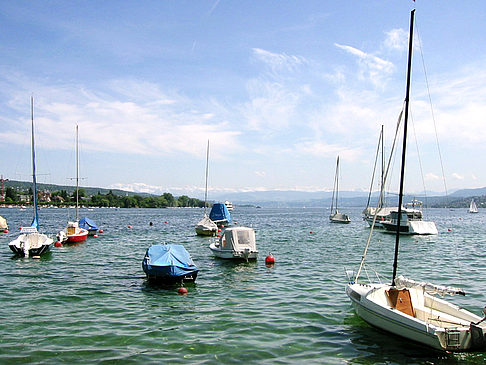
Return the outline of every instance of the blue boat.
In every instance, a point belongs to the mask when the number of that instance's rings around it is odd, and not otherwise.
[[[225,204],[221,203],[214,203],[211,210],[209,217],[212,221],[219,225],[227,226],[232,220],[231,215],[228,210]]]
[[[87,217],[85,217],[79,220],[79,224],[78,226],[87,230],[89,235],[91,236],[96,234],[99,228],[94,221]]]
[[[149,280],[157,281],[169,284],[186,281],[195,281],[199,270],[188,253],[184,246],[177,244],[166,244],[168,245],[157,244],[148,248],[142,263],[142,267]]]

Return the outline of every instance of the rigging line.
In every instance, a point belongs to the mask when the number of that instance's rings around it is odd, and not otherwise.
[[[417,153],[419,165],[420,172],[422,179],[422,184],[423,186],[425,206],[427,207],[427,193],[425,184],[425,180],[424,176],[423,169],[422,161],[420,156],[421,156],[418,143],[417,137],[413,115],[412,111],[410,111],[410,119],[412,127]]]
[[[369,192],[368,198],[366,206],[366,210],[369,207],[373,186],[376,169],[377,162],[379,154],[380,148],[380,144],[382,137],[383,130],[382,132],[381,130],[379,139],[376,153],[375,158],[374,166]]]
[[[440,147],[439,142],[436,124],[434,111],[431,96],[429,85],[425,63],[424,58],[422,46],[422,42],[420,37],[420,33],[418,27],[416,27],[417,31],[418,40],[423,70],[424,70],[424,76],[426,84],[428,99],[429,97],[429,102],[434,129],[435,133],[436,143],[438,151],[441,168],[444,187],[445,191],[446,203],[447,204],[448,191],[447,188],[444,169],[443,164],[442,156]]]
[[[402,106],[402,109],[399,114],[394,138],[391,148],[386,170],[384,176],[384,183],[381,187],[380,192],[380,196],[378,202],[382,200],[384,194],[385,188],[384,188],[387,181],[388,174],[390,170],[390,166],[391,166],[394,155],[395,144],[396,144],[402,118],[405,108],[405,101]],[[355,282],[357,282],[363,268],[371,240],[374,228],[378,213],[378,206],[374,214],[372,223],[365,248],[363,252],[359,268],[355,278]]]

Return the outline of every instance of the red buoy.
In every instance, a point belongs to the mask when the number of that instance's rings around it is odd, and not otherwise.
[[[9,233],[9,231],[10,230],[6,229],[2,232],[5,233]]]
[[[178,289],[178,293],[183,295],[188,293],[188,290],[186,288],[182,287]]]
[[[163,222],[167,224],[169,222],[167,221]]]
[[[222,232],[222,231],[219,227],[217,231],[218,232]]]
[[[60,241],[56,241],[54,245],[56,247],[62,247],[62,243]]]
[[[219,234],[215,235],[218,237],[221,237],[221,235]]]
[[[131,229],[133,227],[130,225],[128,225],[128,228]]]
[[[449,232],[453,230],[451,229],[450,227],[448,230]]]
[[[237,225],[238,225],[238,222],[235,221],[234,224]]]
[[[273,265],[275,263],[275,259],[273,255],[270,253],[265,259],[265,264],[268,265]]]
[[[104,233],[104,231],[105,230],[101,229],[97,232],[102,233]]]
[[[95,238],[98,238],[98,235],[96,234],[92,236]]]
[[[311,234],[313,234],[313,231],[308,232]]]

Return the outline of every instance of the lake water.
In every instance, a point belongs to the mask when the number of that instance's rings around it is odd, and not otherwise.
[[[97,237],[77,246],[52,247],[50,252],[39,260],[13,257],[7,243],[18,236],[18,226],[31,224],[32,210],[0,208],[0,215],[8,220],[11,233],[0,235],[0,363],[99,363],[188,364],[223,363],[294,364],[299,363],[342,364],[409,363],[426,364],[485,363],[486,353],[453,354],[434,351],[372,328],[355,315],[345,291],[346,269],[357,269],[369,230],[361,219],[360,208],[345,209],[353,221],[350,225],[329,224],[328,209],[249,208],[237,206],[232,215],[239,225],[255,227],[260,255],[257,262],[236,264],[213,258],[208,247],[211,238],[195,236],[194,226],[203,216],[202,209],[107,209],[81,210],[80,217],[89,216],[105,231]],[[450,298],[453,302],[479,314],[486,303],[486,213],[468,214],[465,209],[432,209],[427,211],[428,218],[435,221],[440,232],[438,236],[402,238],[398,272],[414,279],[462,287],[467,296]],[[186,284],[188,295],[179,295],[176,288],[164,288],[151,285],[145,279],[141,264],[145,251],[150,245],[160,243],[179,243],[185,246],[200,269],[196,284]],[[387,277],[391,276],[394,236],[378,232],[374,236],[368,257],[368,265]],[[41,230],[54,238],[56,232],[64,226],[72,210],[47,208],[40,211]],[[264,258],[271,252],[277,261],[273,267],[266,267]]]

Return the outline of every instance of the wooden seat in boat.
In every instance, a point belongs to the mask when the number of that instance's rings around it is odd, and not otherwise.
[[[391,288],[393,289],[385,290],[390,306],[410,316],[415,317],[415,314],[409,290],[405,289],[400,290]]]

